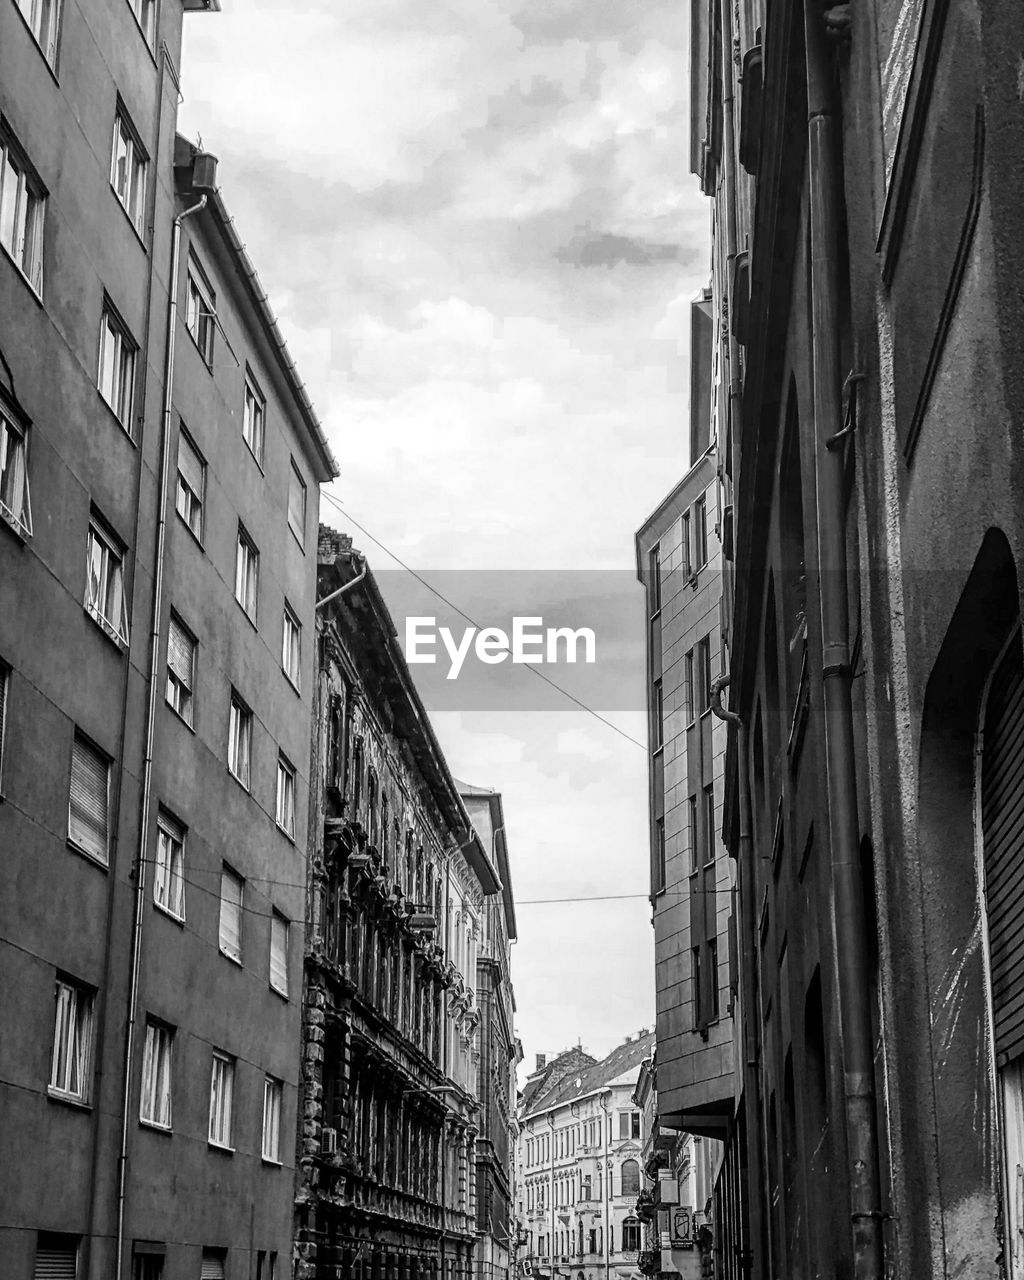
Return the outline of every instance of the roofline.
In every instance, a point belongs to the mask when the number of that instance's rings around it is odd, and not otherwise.
[[[501,792],[493,789],[478,787],[456,780],[461,796],[474,799],[487,799],[490,808],[493,837],[492,855],[496,852],[507,931],[510,940],[517,940],[517,928],[506,835]]]
[[[708,448],[689,468],[680,480],[640,525],[635,535],[638,558],[639,556],[639,541],[642,536],[666,511],[685,489],[699,469],[717,450],[717,438],[712,438]]]

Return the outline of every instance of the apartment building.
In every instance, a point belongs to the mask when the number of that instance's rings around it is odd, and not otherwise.
[[[597,1063],[580,1049],[570,1050],[550,1060],[538,1054],[536,1069],[528,1079],[521,1098],[519,1139],[524,1231],[523,1264],[525,1273],[549,1280],[637,1280],[643,1229],[635,1207],[644,1185],[640,1161],[644,1139],[642,1115],[632,1097],[640,1064],[652,1053],[655,1033],[643,1030]]]
[[[503,846],[481,838],[445,762],[396,637],[395,627],[372,573],[347,536],[321,527],[316,645],[317,660],[309,853],[309,899],[303,994],[302,1099],[298,1134],[300,1166],[295,1205],[297,1276],[328,1280],[344,1274],[362,1280],[471,1280],[477,1237],[477,1137],[489,1132],[480,1099],[481,1003],[478,986],[489,905],[506,910],[498,867],[508,868]]]
[[[1,1128],[8,1157],[0,1174],[0,1256],[5,1277],[262,1277],[285,1274],[290,1253],[299,1006],[306,809],[295,799],[307,788],[318,487],[336,467],[215,182],[215,160],[174,137],[183,13],[218,7],[214,1],[68,0],[62,5],[6,0],[0,7],[0,681],[0,816]]]

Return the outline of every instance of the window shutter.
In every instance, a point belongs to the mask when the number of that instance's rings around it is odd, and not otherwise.
[[[172,616],[170,620],[168,638],[168,668],[184,684],[190,693],[192,689],[195,645],[193,640],[177,620]]]
[[[41,1244],[37,1248],[34,1273],[34,1280],[75,1280],[77,1268],[77,1246],[71,1245],[55,1247]]]
[[[73,749],[70,789],[69,835],[79,846],[106,862],[108,854],[108,781],[109,767],[107,761],[76,736]]]
[[[225,1272],[223,1255],[203,1251],[201,1265],[200,1280],[224,1280]]]
[[[270,983],[277,990],[285,995],[288,991],[287,951],[288,943],[288,924],[281,916],[273,914],[271,924]]]
[[[225,870],[222,874],[220,924],[220,941],[222,949],[234,957],[241,955],[241,917],[242,883],[233,873]]]
[[[1020,891],[1024,880],[1021,827],[1024,816],[1024,735],[1021,718],[1024,707],[1024,668],[1022,664],[1021,635],[1016,632],[993,678],[985,714],[981,786],[986,894],[991,961],[991,983],[997,1065],[1001,1068],[1024,1052],[1024,984],[1019,980],[1020,967],[1024,961],[1024,898]]]
[[[203,496],[203,464],[198,454],[184,434],[179,434],[179,443],[178,468],[186,483],[201,500]]]

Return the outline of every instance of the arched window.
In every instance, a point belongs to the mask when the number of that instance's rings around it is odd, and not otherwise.
[[[624,1252],[638,1251],[640,1247],[640,1223],[636,1218],[628,1217],[622,1222],[622,1248]]]
[[[629,1158],[621,1165],[621,1196],[638,1195],[640,1191],[640,1173],[638,1161]]]

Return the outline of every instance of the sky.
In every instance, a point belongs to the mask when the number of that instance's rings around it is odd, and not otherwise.
[[[615,682],[578,680],[571,689],[610,725],[545,687],[525,667],[479,667],[473,695],[453,699],[445,682],[429,681],[423,695],[455,776],[502,791],[520,936],[512,954],[518,1026],[528,1063],[578,1042],[599,1057],[654,1019],[653,933],[650,927],[642,601],[634,576],[634,532],[686,470],[689,302],[708,281],[710,212],[688,170],[686,5],[675,0],[222,0],[223,13],[186,16],[179,129],[220,157],[218,180],[341,466],[320,518],[354,534],[398,619],[409,580],[394,554],[476,620],[490,622],[503,594],[538,615],[584,598],[558,571],[607,585],[604,614],[614,613]],[[556,684],[580,672],[545,667]]]

